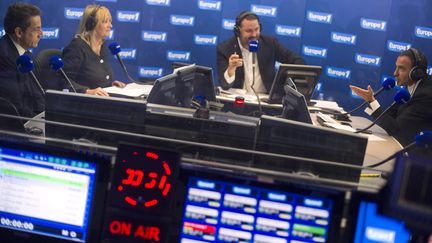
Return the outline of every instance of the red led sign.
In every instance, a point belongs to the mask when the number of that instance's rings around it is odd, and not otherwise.
[[[166,210],[170,203],[171,196],[177,177],[179,154],[171,151],[166,151],[158,149],[151,149],[133,145],[121,144],[118,149],[113,185],[110,196],[111,204],[142,210],[158,210]]]
[[[128,222],[117,220],[112,220],[109,224],[109,231],[111,235],[117,235],[145,240],[148,240],[158,242],[160,241],[160,236],[161,230],[158,226],[139,224],[135,224]]]

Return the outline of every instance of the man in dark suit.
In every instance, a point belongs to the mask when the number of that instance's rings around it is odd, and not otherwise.
[[[0,97],[4,98],[11,102],[18,111],[19,115],[27,117],[31,117],[44,110],[44,98],[40,89],[28,73],[20,73],[17,69],[16,61],[19,56],[24,54],[29,49],[36,48],[42,36],[41,21],[41,12],[39,8],[30,4],[24,3],[16,3],[8,7],[4,22],[5,35],[0,38]]]
[[[377,123],[381,127],[386,130],[388,134],[393,136],[404,146],[414,141],[416,135],[425,130],[432,130],[432,82],[431,77],[427,75],[427,60],[425,55],[416,49],[410,48],[399,55],[396,61],[396,68],[394,74],[398,86],[405,86],[411,95],[411,99],[405,104],[393,106]],[[369,85],[367,90],[354,86],[350,86],[352,91],[368,102],[370,107],[366,109],[366,112],[373,117],[376,118],[384,112],[376,99],[374,98],[372,89]]]
[[[257,53],[257,63],[258,67],[255,73],[255,80],[254,89],[259,93],[265,93],[269,92],[275,75],[275,62],[290,64],[304,64],[304,60],[298,55],[282,46],[275,37],[261,35],[261,24],[258,16],[252,12],[245,11],[239,14],[236,19],[236,24],[234,28],[235,36],[218,45],[217,50],[217,59],[218,73],[220,84],[223,89],[236,88],[245,89],[247,92],[252,94],[251,89],[253,72],[252,71],[252,55],[249,51],[249,41],[253,40],[257,40],[259,44],[259,49]]]

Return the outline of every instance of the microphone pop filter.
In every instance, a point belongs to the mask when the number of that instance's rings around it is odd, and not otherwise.
[[[386,90],[390,90],[395,87],[396,82],[395,81],[393,78],[387,78],[387,80],[386,78],[382,84],[382,87]]]
[[[432,131],[423,131],[416,135],[415,140],[416,145],[419,147],[429,148],[432,147]]]
[[[252,52],[257,52],[258,50],[259,44],[257,40],[253,40],[249,41],[249,51]]]
[[[112,55],[116,55],[121,52],[121,50],[120,45],[116,42],[114,42],[109,45],[109,49]]]
[[[20,56],[19,56],[16,61],[17,68],[20,72],[24,73],[28,73],[32,71],[34,69],[34,65],[33,62],[29,56],[25,54],[24,54]]]
[[[55,71],[57,71],[61,68],[63,68],[64,64],[63,60],[58,56],[55,55],[50,58],[49,63],[50,67]]]
[[[406,89],[402,88],[395,94],[394,99],[395,102],[400,105],[406,103],[410,100],[410,95],[408,91]]]

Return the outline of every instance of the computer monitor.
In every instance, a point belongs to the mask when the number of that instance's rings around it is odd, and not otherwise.
[[[343,202],[343,192],[316,187],[278,181],[268,183],[258,182],[258,176],[235,171],[223,170],[225,171],[205,170],[192,167],[187,170],[183,169],[180,174],[181,179],[179,185],[186,185],[183,191],[183,205],[179,242],[184,243],[207,242],[275,242],[279,243],[300,242],[337,242]]]
[[[229,151],[222,149],[200,146],[200,144],[207,145],[217,145],[226,146],[231,148],[252,149],[254,148],[258,123],[259,119],[256,118],[218,112],[210,111],[209,119],[203,119],[194,117],[195,109],[179,107],[159,105],[149,103],[147,107],[148,111],[146,119],[146,134],[165,138],[176,139],[198,143],[198,145],[189,145],[184,143],[150,139],[148,141],[157,146],[175,149],[179,151],[183,152],[183,156],[205,159],[216,160],[220,162],[247,164],[251,162],[252,155],[249,153]]]
[[[281,103],[282,98],[284,94],[283,86],[289,83],[289,79],[292,79],[294,81],[297,91],[304,95],[305,99],[309,103],[319,78],[322,70],[321,66],[304,65],[288,64],[281,64],[275,77],[272,84],[267,102],[272,104],[275,103]]]
[[[203,96],[209,101],[216,101],[215,91],[213,82],[212,69],[208,67],[193,65],[185,66],[175,70],[174,73],[163,77],[156,80],[152,89],[149,94],[147,101],[150,103],[190,108],[192,100],[195,96]]]
[[[395,164],[384,194],[385,201],[382,205],[382,211],[388,215],[404,221],[410,229],[415,229],[420,232],[427,232],[432,230],[432,151],[430,148],[417,148],[409,153],[409,157],[402,152],[396,160]]]
[[[106,192],[109,178],[110,158],[86,155],[80,153],[41,144],[34,145],[29,143],[23,144],[0,141],[0,237],[2,242],[99,242]]]
[[[306,101],[303,95],[299,92],[290,86],[285,84],[284,88],[285,94],[283,98],[282,97],[282,102],[283,108],[281,116],[283,118],[301,122],[312,124],[312,120],[308,109]]]
[[[319,177],[335,179],[353,182],[359,182],[360,170],[351,168],[308,162],[301,159],[302,157],[343,163],[360,166],[363,164],[364,157],[368,140],[367,137],[349,132],[314,126],[310,124],[279,118],[267,116],[262,116],[258,134],[256,149],[260,151],[300,157],[297,159],[288,159],[259,155],[255,156],[254,166],[256,167],[302,174],[315,177]]]
[[[62,122],[68,124],[101,128],[134,133],[140,133],[145,130],[144,125],[146,113],[146,102],[141,100],[107,97],[49,90],[46,93],[45,119],[48,121]],[[46,123],[46,136],[51,137],[70,139],[78,139],[83,138],[92,141],[103,143],[103,144],[116,146],[119,141],[123,138],[108,132],[97,131],[93,129],[88,129],[81,127],[70,127],[61,125]]]
[[[371,193],[355,191],[352,194],[348,212],[347,232],[344,237],[345,242],[361,243],[366,242],[409,242],[411,233],[406,227],[404,222],[383,214],[380,211],[380,202],[382,195],[377,193]]]

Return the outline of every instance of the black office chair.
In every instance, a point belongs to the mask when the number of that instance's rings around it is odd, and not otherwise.
[[[19,119],[6,117],[0,117],[0,130],[4,130],[23,133],[27,132],[25,130],[23,121]],[[2,97],[0,97],[0,114],[12,115],[16,116],[20,116],[20,115],[15,105],[8,100]]]
[[[43,87],[45,89],[62,90],[64,86],[64,83],[57,72],[52,70],[49,64],[50,58],[55,55],[61,57],[63,52],[59,49],[46,49],[41,51],[37,55],[34,60],[35,68],[35,74],[38,79]]]

